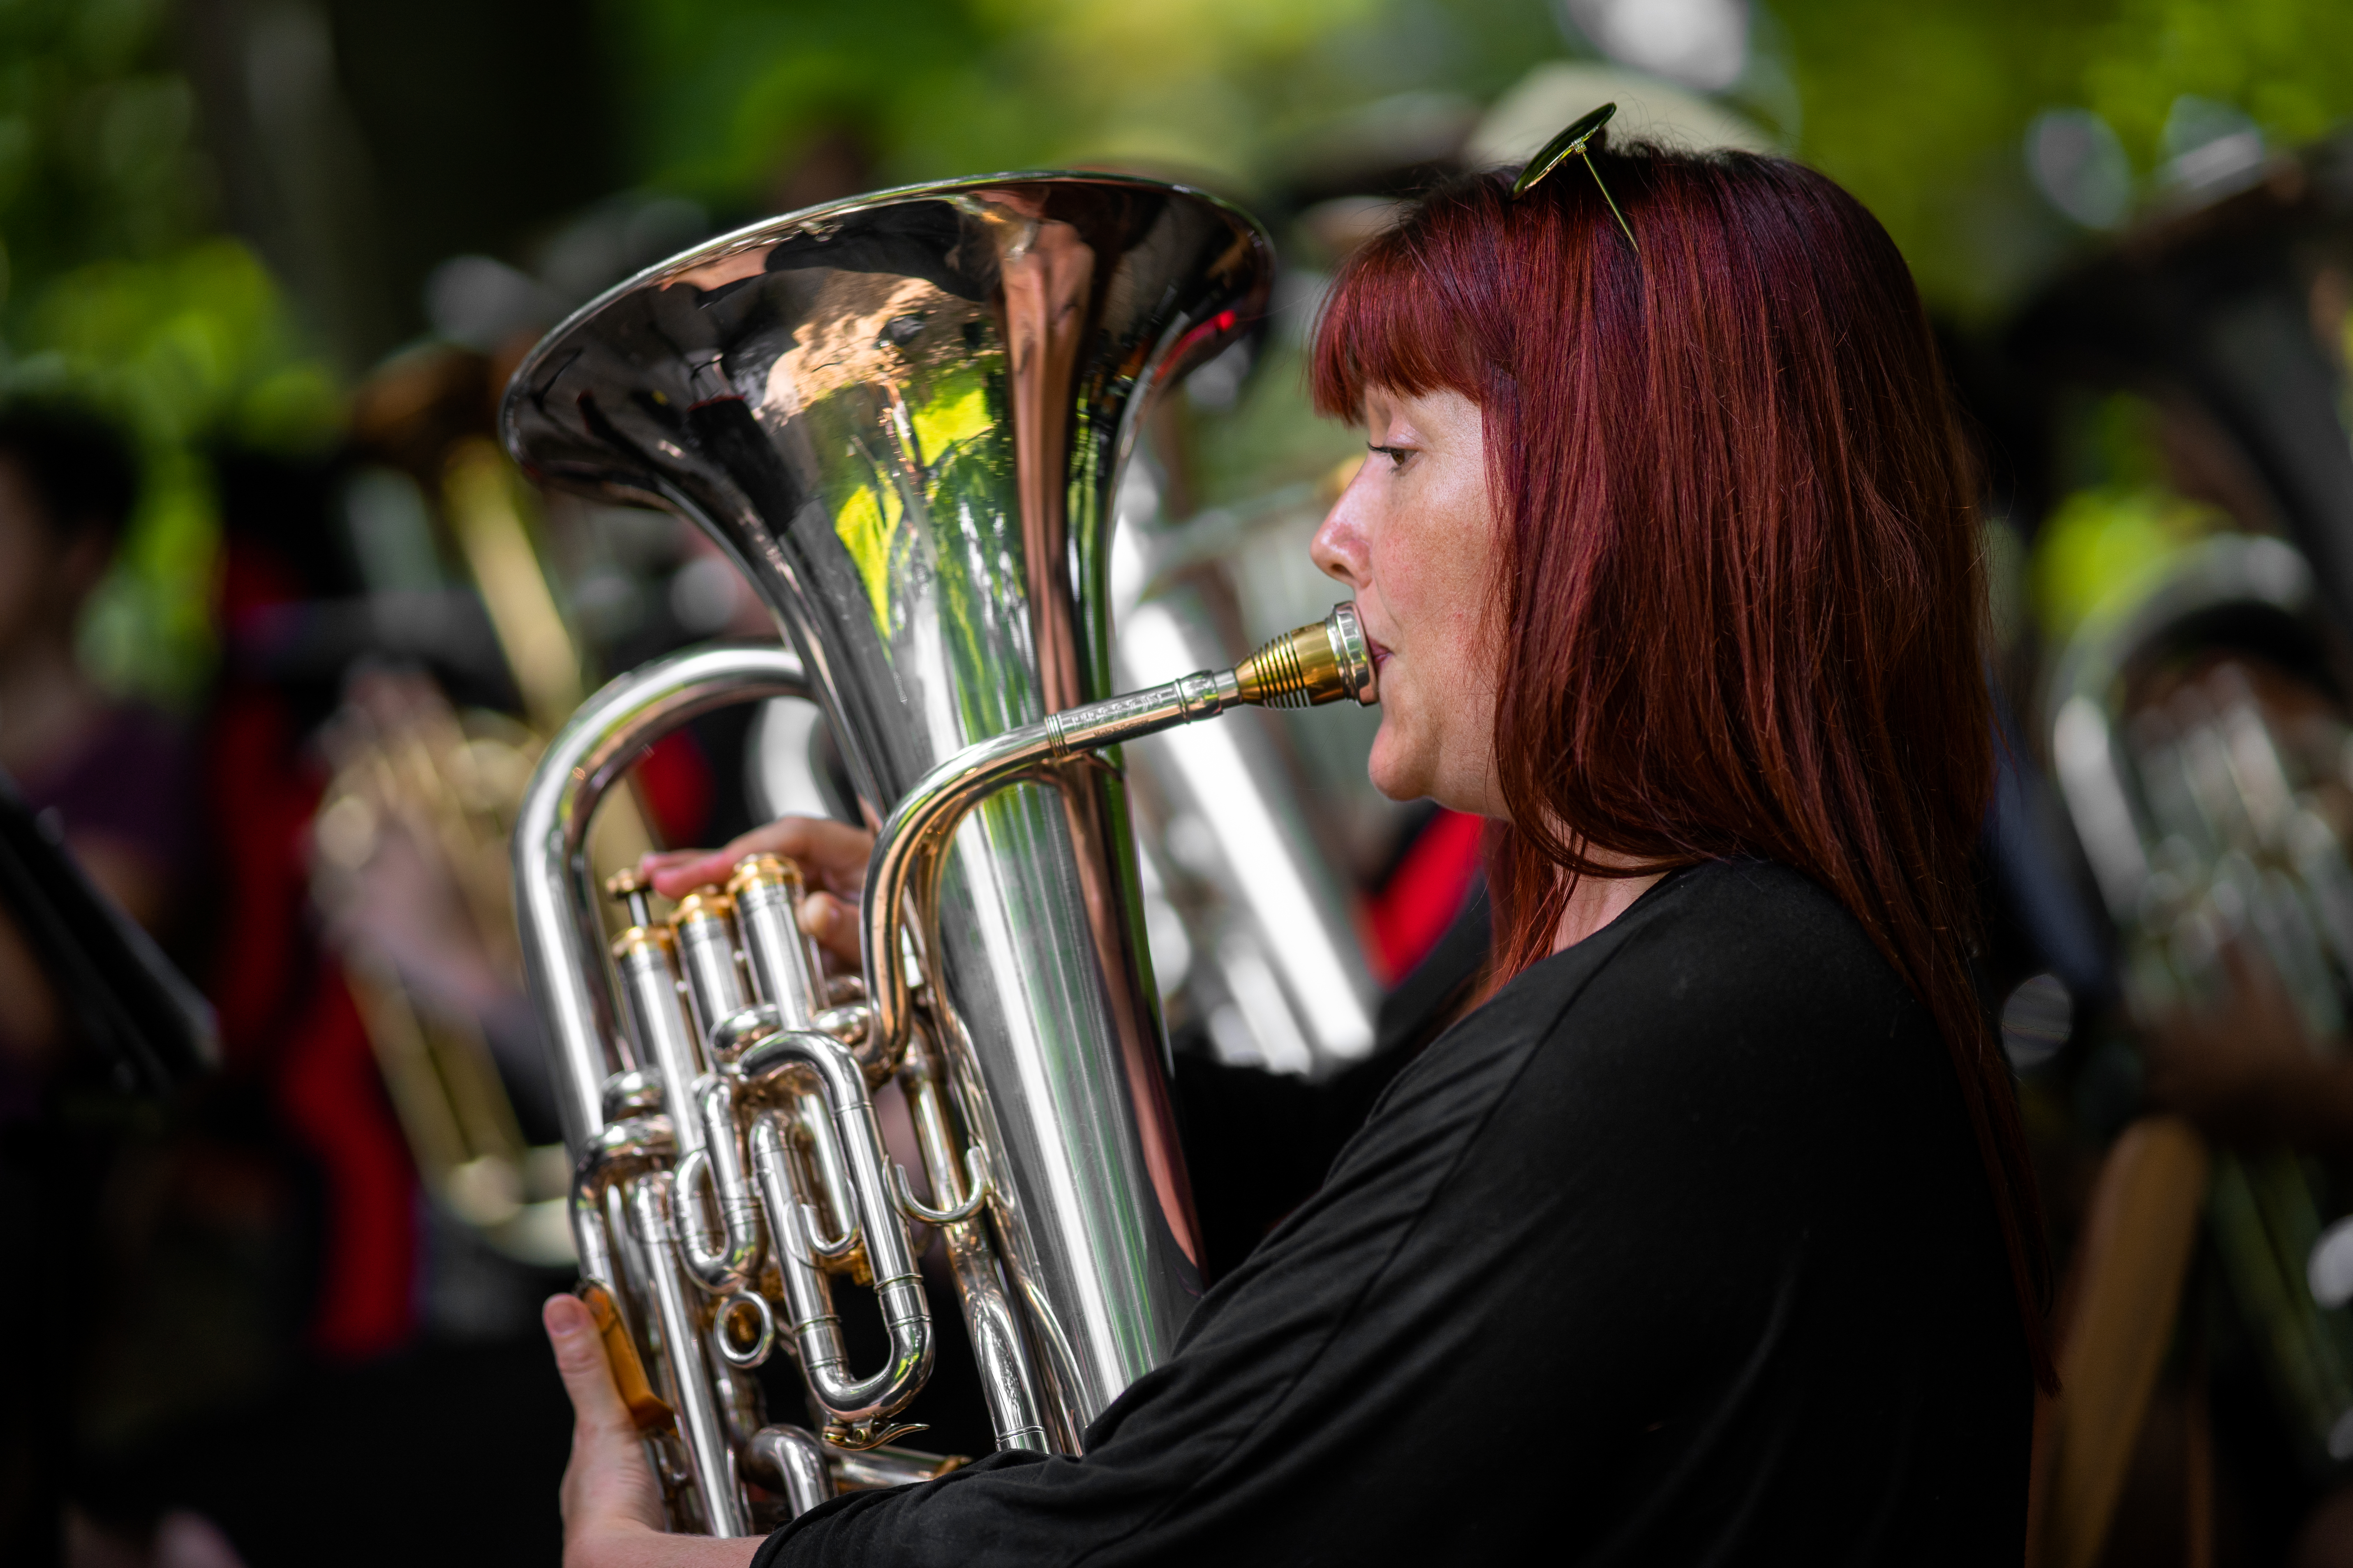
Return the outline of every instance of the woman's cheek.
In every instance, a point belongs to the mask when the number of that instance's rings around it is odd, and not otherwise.
[[[1412,721],[1412,704],[1409,693],[1400,689],[1393,698],[1385,693],[1381,710],[1381,721],[1370,751],[1367,768],[1368,779],[1385,796],[1399,801],[1416,799],[1428,793],[1430,782],[1422,746]]]

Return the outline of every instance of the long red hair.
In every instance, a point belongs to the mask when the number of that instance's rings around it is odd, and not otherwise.
[[[1915,285],[1898,251],[1866,209],[1825,177],[1787,161],[1731,152],[1693,156],[1636,146],[1589,154],[1641,244],[1639,254],[1574,159],[1517,201],[1504,173],[1466,176],[1428,195],[1344,265],[1319,325],[1310,374],[1321,410],[1356,418],[1367,388],[1458,392],[1479,405],[1499,529],[1496,762],[1512,823],[1490,833],[1496,975],[1506,979],[1548,953],[1573,878],[1628,874],[1589,858],[1598,849],[1653,870],[1738,856],[1758,856],[1800,871],[1839,899],[1931,1013],[1951,1055],[1993,1193],[2037,1382],[2054,1383],[2042,1300],[2047,1273],[2040,1216],[2011,1078],[1966,968],[1979,927],[1973,850],[1992,792],[1994,727],[1982,662],[1986,611],[1971,464]]]

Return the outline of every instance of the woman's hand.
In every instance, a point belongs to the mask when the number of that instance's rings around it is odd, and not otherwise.
[[[567,1293],[546,1301],[542,1317],[575,1417],[571,1457],[559,1490],[565,1531],[564,1568],[737,1568],[749,1563],[759,1544],[758,1538],[715,1538],[666,1534],[660,1497],[642,1442],[613,1383],[600,1337],[586,1306]]]
[[[640,869],[660,895],[675,900],[700,886],[725,883],[736,864],[748,855],[769,852],[790,858],[799,866],[809,889],[799,912],[802,928],[828,952],[855,967],[860,958],[858,902],[873,843],[871,832],[824,819],[787,816],[749,831],[721,849],[659,852],[645,856]]]

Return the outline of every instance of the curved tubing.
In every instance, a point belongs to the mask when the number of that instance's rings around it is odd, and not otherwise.
[[[895,806],[877,837],[870,862],[861,916],[861,951],[871,1016],[869,1037],[859,1051],[860,1064],[880,1074],[894,1068],[905,1048],[910,1023],[910,985],[898,928],[913,895],[913,926],[922,938],[930,936],[932,895],[942,855],[965,816],[989,795],[1024,778],[1050,776],[1055,765],[1072,757],[1222,712],[1244,700],[1233,671],[1199,672],[1163,686],[1076,708],[968,746],[925,774]]]
[[[676,1150],[673,1131],[669,1117],[655,1111],[602,1126],[575,1166],[569,1201],[570,1218],[576,1247],[580,1278],[617,1292],[619,1285],[606,1215],[606,1195],[615,1183],[642,1169],[649,1159],[670,1156]]]
[[[932,936],[934,890],[941,856],[964,816],[985,797],[1024,777],[1053,779],[1060,763],[1108,747],[1212,717],[1243,704],[1303,708],[1346,697],[1367,706],[1377,700],[1377,675],[1354,603],[1343,601],[1324,620],[1274,638],[1231,669],[1198,671],[1156,687],[1063,710],[1034,723],[973,744],[932,768],[902,797],[879,833],[870,860],[861,924],[861,952],[871,1016],[869,1036],[860,1053],[861,1065],[878,1076],[896,1068],[908,1040],[910,990],[899,929],[902,913],[909,913],[918,942]]]
[[[513,835],[513,868],[518,924],[533,998],[550,1032],[558,1110],[568,1146],[581,1150],[605,1123],[602,1089],[615,1065],[607,1045],[614,1037],[611,1000],[601,982],[605,968],[599,898],[584,853],[588,826],[605,793],[645,745],[701,713],[739,701],[775,696],[814,697],[799,660],[779,647],[714,645],[673,655],[615,679],[589,699],[550,742],[525,793]]]
[[[811,1228],[807,1238],[814,1251],[826,1264],[850,1268],[862,1232],[851,1192],[851,1180],[839,1139],[821,1094],[806,1093],[796,1096],[793,1118],[808,1146],[812,1175],[818,1187],[818,1199],[830,1233]]]
[[[755,1479],[779,1492],[786,1499],[792,1517],[797,1517],[834,1495],[835,1489],[825,1447],[813,1434],[798,1426],[780,1425],[763,1427],[747,1443],[745,1460]]]
[[[843,1264],[851,1257],[861,1231],[850,1194],[850,1179],[837,1133],[820,1094],[802,1093],[794,1096],[790,1118],[807,1142],[818,1198],[831,1233],[810,1232],[808,1239],[815,1252],[828,1263]],[[794,1026],[778,1004],[765,1001],[741,1010],[722,1022],[712,1032],[713,1049],[724,1059],[733,1061],[751,1044]]]
[[[757,1085],[798,1068],[814,1073],[838,1132],[875,1291],[888,1330],[892,1351],[883,1367],[863,1379],[850,1376],[828,1288],[809,1238],[808,1212],[794,1186],[778,1112],[765,1112],[754,1124],[751,1155],[775,1236],[805,1373],[818,1402],[839,1422],[853,1426],[894,1414],[912,1399],[928,1375],[934,1352],[928,1306],[916,1269],[906,1224],[893,1204],[884,1174],[887,1158],[864,1076],[852,1051],[828,1037],[808,1031],[776,1035],[747,1048],[738,1065],[747,1083]]]
[[[1052,1445],[1039,1402],[1039,1381],[999,1276],[997,1255],[977,1213],[986,1196],[985,1170],[977,1146],[966,1149],[970,1182],[960,1202],[956,1196],[956,1163],[929,1030],[917,1033],[900,1069],[900,1079],[914,1122],[933,1193],[942,1200],[939,1212],[917,1206],[922,1212],[957,1215],[939,1220],[977,1366],[997,1448],[1050,1451]]]
[[[674,1194],[683,1257],[690,1276],[712,1295],[728,1295],[746,1289],[756,1278],[764,1250],[757,1196],[744,1171],[737,1132],[735,1085],[725,1076],[706,1073],[694,1087],[704,1139],[702,1146],[689,1152],[677,1168]],[[723,1227],[723,1235],[712,1235],[701,1193],[707,1179]]]

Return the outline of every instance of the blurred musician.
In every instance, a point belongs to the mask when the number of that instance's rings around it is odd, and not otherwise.
[[[69,847],[93,879],[132,916],[152,928],[165,911],[172,877],[184,848],[185,760],[176,736],[160,714],[106,696],[78,663],[74,636],[82,611],[111,563],[137,495],[138,469],[131,449],[115,427],[82,409],[64,405],[17,405],[0,411],[0,766],[16,779],[35,810],[56,810]],[[64,1038],[55,999],[15,933],[0,929],[0,1121],[30,1112]]]
[[[1900,257],[1874,220],[1822,176],[1770,158],[1599,148],[1584,169],[1478,175],[1440,188],[1348,262],[1321,323],[1313,368],[1319,405],[1366,427],[1369,457],[1315,537],[1315,561],[1354,593],[1381,669],[1375,784],[1491,819],[1496,933],[1484,1001],[1403,1068],[1314,1195],[1207,1296],[1169,1362],[1134,1384],[1088,1432],[1082,1457],[1002,1451],[920,1487],[839,1497],[762,1542],[664,1536],[655,1488],[579,1301],[558,1296],[544,1314],[578,1418],[564,1502],[575,1568],[617,1563],[1494,1563],[1533,1546],[1574,1562],[2018,1562],[2023,1546],[2031,1397],[2046,1381],[2035,1207],[2009,1076],[1964,973],[1975,908],[1969,858],[1992,777],[1973,488],[1920,305]],[[657,863],[658,887],[682,893],[755,847],[793,854],[828,890],[807,921],[847,961],[867,840],[853,829],[785,820],[711,856]]]

